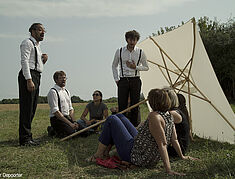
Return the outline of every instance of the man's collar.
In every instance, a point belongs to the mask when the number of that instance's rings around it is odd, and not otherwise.
[[[124,51],[128,50],[127,45],[123,47],[123,51]],[[134,51],[138,50],[137,49],[136,45],[133,50]]]
[[[65,87],[61,87],[56,84],[55,85],[54,87],[58,90],[65,90]]]
[[[37,45],[39,45],[39,41],[38,43],[35,38],[32,36],[30,36],[30,39]]]

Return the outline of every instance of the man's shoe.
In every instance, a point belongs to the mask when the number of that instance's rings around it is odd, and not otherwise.
[[[32,140],[30,140],[25,142],[24,142],[19,145],[24,146],[37,146],[40,144]]]
[[[56,133],[54,129],[52,128],[54,127],[48,126],[47,128],[48,136],[52,137],[56,135]]]
[[[31,139],[31,140],[39,145],[40,144],[40,140],[36,139]]]

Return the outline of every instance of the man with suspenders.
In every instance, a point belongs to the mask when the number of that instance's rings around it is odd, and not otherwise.
[[[128,104],[128,97],[130,94],[130,104],[131,106],[139,102],[141,89],[141,84],[140,75],[139,71],[146,71],[149,69],[144,51],[136,46],[137,43],[140,37],[139,33],[137,31],[133,30],[134,31],[130,31],[126,32],[125,37],[127,44],[126,46],[121,48],[116,51],[112,65],[113,76],[116,83],[118,87],[118,105],[119,111],[121,111],[127,108]],[[139,108],[137,107],[131,110],[131,115],[130,119],[131,123],[135,126],[138,126],[138,112]],[[119,77],[117,68],[119,65]]]
[[[79,127],[79,126],[75,119],[74,114],[74,109],[73,109],[70,95],[69,90],[65,89],[66,79],[67,81],[66,75],[64,71],[56,71],[53,76],[53,78],[56,84],[55,84],[53,88],[51,88],[47,96],[49,107],[50,105],[50,122],[53,129],[59,137],[64,137],[70,135],[75,132]]]
[[[33,141],[31,130],[31,124],[35,114],[39,92],[41,73],[43,70],[43,66],[46,62],[48,58],[47,54],[42,54],[39,42],[44,40],[45,29],[42,24],[38,23],[33,23],[29,29],[31,36],[22,42],[20,46],[21,56],[21,69],[18,76],[19,92],[20,113],[19,122],[19,141],[20,145],[24,145],[33,146],[40,144],[34,140]]]

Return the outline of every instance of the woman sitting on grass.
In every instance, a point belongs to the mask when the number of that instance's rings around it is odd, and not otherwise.
[[[186,102],[184,96],[181,94],[176,94],[172,88],[162,88],[167,92],[169,97],[171,101],[171,105],[170,112],[172,115],[174,119],[175,127],[176,129],[177,139],[181,148],[183,155],[185,155],[185,153],[188,147],[189,143],[189,125],[188,112],[186,106]],[[169,156],[173,157],[177,157],[178,156],[176,151],[171,144],[168,147],[168,152]],[[180,114],[181,118],[179,119],[176,117],[174,116]]]
[[[184,175],[184,174],[175,172],[171,170],[171,168],[167,150],[167,145],[171,142],[180,157],[184,160],[189,159],[194,160],[196,159],[189,156],[184,156],[181,151],[179,144],[177,140],[177,137],[172,116],[168,111],[170,108],[170,100],[166,91],[159,89],[153,89],[149,92],[148,97],[149,103],[153,111],[149,113],[146,121],[137,130],[124,115],[120,114],[114,115],[109,116],[104,125],[103,130],[99,138],[99,143],[98,148],[96,152],[93,156],[89,158],[91,162],[94,161],[98,158],[103,158],[108,156],[110,148],[114,144],[121,160],[125,161],[138,166],[149,166],[154,165],[161,159],[162,159],[167,173],[173,175]],[[180,115],[177,116],[180,118]]]
[[[108,109],[106,105],[102,102],[102,95],[101,91],[97,90],[95,91],[94,91],[92,95],[93,97],[93,101],[87,104],[86,107],[83,112],[80,118],[81,119],[76,122],[83,128],[84,128],[93,124],[94,124],[99,121],[107,118],[108,116]],[[89,112],[89,119],[90,120],[86,119],[86,117]],[[93,130],[98,128],[98,126],[93,129]]]

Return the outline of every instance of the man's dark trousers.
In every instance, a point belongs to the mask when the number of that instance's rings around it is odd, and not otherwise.
[[[51,116],[50,121],[51,125],[53,129],[57,134],[57,136],[62,138],[72,134],[77,131],[74,129],[69,125],[63,121],[60,120],[56,118],[56,116],[52,117]],[[70,116],[63,116],[72,123],[74,123]]]
[[[118,83],[118,102],[119,112],[123,111],[124,110],[128,107],[128,97],[130,93],[130,104],[131,106],[139,102],[141,89],[141,81],[139,77],[123,77],[122,79],[121,77]],[[131,109],[131,116],[130,120],[132,124],[136,127],[138,126],[138,107]],[[125,116],[125,113],[124,114]]]
[[[22,69],[19,73],[18,77],[19,91],[19,102],[20,106],[19,133],[19,140],[20,144],[22,144],[32,139],[31,126],[32,121],[34,117],[37,105],[37,102],[39,94],[39,90],[41,74],[35,70],[30,70],[32,80],[35,86],[35,90],[33,92],[29,92],[27,88],[27,81],[23,75]]]

